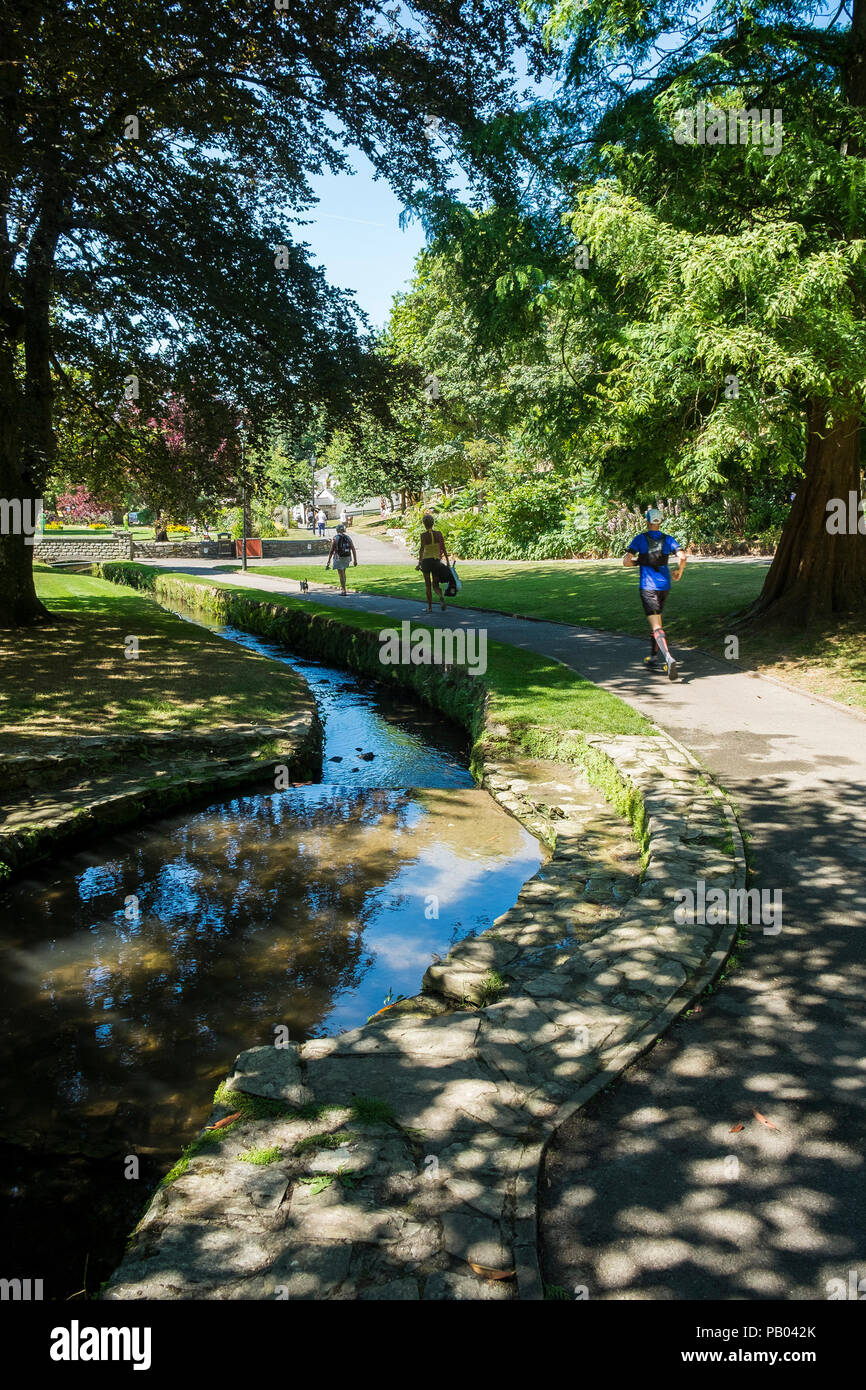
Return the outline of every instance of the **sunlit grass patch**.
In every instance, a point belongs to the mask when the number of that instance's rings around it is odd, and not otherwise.
[[[251,723],[275,723],[295,710],[301,684],[291,670],[229,643],[167,612],[147,598],[115,584],[87,576],[40,569],[36,577],[40,596],[49,608],[68,620],[54,626],[22,630],[0,635],[0,737],[5,745],[30,740],[130,733],[154,729],[177,731]],[[131,637],[136,639],[138,656],[127,656]]]

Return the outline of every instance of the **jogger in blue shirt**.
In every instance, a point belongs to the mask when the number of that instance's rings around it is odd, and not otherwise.
[[[661,664],[671,680],[678,678],[678,665],[670,653],[662,623],[662,611],[673,580],[678,581],[682,575],[688,557],[673,537],[660,530],[661,512],[651,508],[646,514],[647,530],[634,538],[623,558],[623,566],[640,565],[640,597],[651,628],[651,653],[643,660],[646,668],[653,668]],[[678,562],[678,570],[671,576],[667,560],[674,554]],[[659,652],[663,659],[659,663]]]

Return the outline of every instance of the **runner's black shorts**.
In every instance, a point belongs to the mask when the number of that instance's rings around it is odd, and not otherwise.
[[[640,589],[640,595],[645,614],[661,614],[670,590],[660,590]]]

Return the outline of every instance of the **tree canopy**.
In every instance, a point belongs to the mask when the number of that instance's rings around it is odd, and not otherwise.
[[[143,471],[151,490],[197,492],[213,470],[213,451],[188,452],[183,469],[173,469],[163,447],[148,449],[124,402],[136,403],[144,420],[157,419],[173,397],[204,434],[221,437],[227,407],[244,411],[251,438],[274,427],[301,428],[311,412],[324,410],[337,422],[363,399],[374,413],[384,410],[383,359],[370,352],[366,326],[351,297],[330,287],[295,230],[314,201],[310,175],[349,168],[353,149],[362,151],[410,209],[422,213],[428,199],[447,195],[449,173],[461,166],[470,182],[507,193],[510,178],[485,159],[481,131],[513,87],[513,52],[528,36],[517,5],[486,0],[415,0],[399,7],[370,0],[281,0],[275,9],[247,2],[207,8],[147,1],[77,0],[50,14],[30,0],[11,0],[0,20],[0,105],[2,109],[0,257],[0,491],[7,497],[38,497],[55,467],[59,419],[100,440],[89,456],[104,466]],[[7,622],[45,617],[34,597],[24,539],[2,536],[0,554]],[[530,62],[538,69],[542,51],[529,39]],[[439,119],[442,139],[429,136],[429,116]],[[93,486],[84,459],[81,481]]]
[[[866,111],[866,4],[858,0],[824,16],[810,4],[633,5],[630,0],[567,0],[525,6],[561,55],[563,80],[553,96],[514,116],[509,132],[520,191],[483,209],[439,205],[436,249],[462,285],[459,333],[469,370],[456,394],[469,410],[479,397],[472,372],[486,373],[487,400],[504,400],[522,372],[532,389],[508,418],[531,453],[634,499],[655,492],[708,492],[793,480],[797,497],[758,609],[814,617],[866,604],[866,543],[861,533],[833,536],[825,525],[832,500],[860,488],[863,387],[866,382],[864,243],[866,203],[863,127]],[[414,339],[419,363],[457,362],[436,321]],[[429,296],[423,269],[413,290],[414,308],[397,304],[391,326],[418,319]]]

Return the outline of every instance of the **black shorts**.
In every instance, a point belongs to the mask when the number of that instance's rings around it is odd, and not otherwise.
[[[660,590],[640,589],[640,595],[645,614],[661,614],[670,590]]]
[[[439,558],[421,559],[421,570],[424,575],[430,575],[432,580],[437,583],[446,578],[447,574],[447,568]]]

